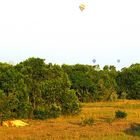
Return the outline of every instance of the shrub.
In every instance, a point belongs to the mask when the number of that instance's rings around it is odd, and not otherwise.
[[[126,118],[127,117],[127,113],[123,111],[119,110],[115,112],[115,118]]]
[[[120,98],[121,99],[126,99],[127,95],[127,93],[126,92],[122,92]]]
[[[61,107],[55,104],[54,104],[50,105],[50,106],[47,112],[48,119],[49,118],[56,118],[60,116],[61,114]]]
[[[116,92],[114,90],[110,96],[109,100],[112,101],[116,101],[118,98],[118,96]]]
[[[44,108],[38,108],[33,111],[34,117],[36,119],[42,119],[43,120],[47,118],[47,114]]]
[[[90,125],[90,126],[94,124],[94,120],[93,117],[87,117],[89,118],[82,119],[82,120],[81,124],[84,125]]]
[[[80,104],[78,99],[76,95],[74,90],[71,90],[67,91],[67,92],[65,96],[63,96],[62,105],[62,113],[65,115],[71,115],[78,114],[80,111]]]
[[[16,109],[17,118],[28,118],[29,116],[29,114],[32,109],[31,103],[30,105],[28,102],[21,102],[18,106],[17,111]]]

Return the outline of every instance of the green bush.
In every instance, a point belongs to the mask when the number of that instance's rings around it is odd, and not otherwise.
[[[50,118],[56,118],[60,116],[61,114],[61,107],[55,104],[52,104],[52,105],[45,107],[47,108],[41,107],[43,108],[40,107],[34,110],[33,115],[34,113],[34,118],[37,119],[42,119],[42,120]]]
[[[126,99],[127,95],[127,93],[126,92],[122,92],[120,98],[121,99]]]
[[[115,118],[126,118],[127,117],[127,113],[123,111],[119,110],[115,112]]]
[[[43,108],[37,108],[39,109],[35,109],[33,112],[35,120],[36,119],[42,119],[43,120],[47,118],[47,114],[45,109]]]
[[[71,90],[67,91],[67,92],[65,96],[63,96],[62,105],[62,113],[65,115],[71,115],[78,114],[80,111],[80,104],[77,96],[76,95],[74,90]]]
[[[61,107],[55,104],[52,104],[49,108],[47,112],[48,119],[49,118],[56,118],[60,116],[61,114]]]
[[[109,98],[109,101],[117,101],[118,97],[117,93],[114,91],[113,91]]]
[[[81,124],[84,125],[90,125],[90,126],[94,124],[94,120],[93,117],[87,117],[89,118],[82,119],[82,120]]]
[[[29,117],[29,113],[31,109],[32,110],[31,104],[25,102],[21,102],[18,106],[17,111],[16,109],[17,118],[22,118],[27,119]]]

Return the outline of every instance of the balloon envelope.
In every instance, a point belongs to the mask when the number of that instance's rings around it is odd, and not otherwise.
[[[120,63],[120,59],[117,59],[117,62]]]
[[[80,4],[79,7],[82,12],[85,8],[85,5],[84,4]]]
[[[92,62],[95,63],[96,61],[96,59],[93,59]]]

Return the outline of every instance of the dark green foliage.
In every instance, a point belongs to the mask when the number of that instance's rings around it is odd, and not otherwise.
[[[122,92],[120,95],[120,99],[126,99],[127,95],[127,93],[126,92]]]
[[[126,118],[127,117],[127,113],[123,111],[119,110],[115,112],[115,118]]]
[[[127,94],[126,98],[129,99],[140,99],[140,64],[137,64],[133,65],[135,64],[131,65],[129,68],[125,68],[121,70],[123,71],[120,73],[119,74],[117,77],[117,83],[120,88],[118,91],[118,92],[120,95],[121,98],[121,93],[126,92],[124,93],[128,93]]]
[[[20,63],[15,66],[13,66],[3,63],[0,64],[0,87],[1,91],[0,102],[1,107],[0,111],[0,115],[2,119],[9,118],[34,118],[39,119],[54,118],[58,117],[62,114],[74,114],[79,111],[79,103],[76,95],[72,93],[70,89],[71,83],[69,80],[68,76],[59,65],[54,65],[50,64],[48,65],[44,63],[44,59],[36,58],[30,58]],[[69,110],[66,110],[66,103],[65,99],[68,99],[69,97],[71,98],[68,102],[67,106]],[[66,111],[65,113],[62,111]]]
[[[61,114],[61,107],[55,104],[52,104],[47,111],[47,115],[49,115],[46,117],[51,118],[56,118],[60,116]]]
[[[124,131],[126,134],[135,136],[140,137],[140,124],[138,123],[132,123],[130,128],[129,128]]]
[[[80,111],[80,104],[74,90],[70,90],[66,92],[68,93],[62,97],[62,113],[66,115],[72,114],[75,115],[73,114],[78,114]]]
[[[125,68],[120,71],[116,71],[116,67],[112,66],[105,65],[102,71],[98,65],[93,66],[77,64],[75,65],[64,65],[60,66],[51,64],[52,63],[46,64],[44,59],[36,58],[32,57],[14,66],[6,63],[0,63],[0,115],[1,123],[3,119],[14,118],[34,118],[38,119],[55,118],[61,115],[65,115],[78,114],[80,111],[80,102],[108,101],[114,101],[118,99],[118,98],[123,99],[140,99],[140,64],[134,64],[128,68]]]
[[[61,107],[55,104],[53,104],[46,107],[47,108],[43,107],[38,107],[38,108],[34,110],[33,115],[34,113],[34,118],[37,119],[42,119],[42,120],[50,118],[56,118],[60,116],[61,114]]]
[[[114,66],[106,66],[105,65],[104,70],[100,70],[99,66],[95,66],[83,65],[78,64],[73,66],[63,65],[62,67],[64,70],[68,75],[70,79],[72,84],[72,88],[76,90],[76,93],[80,101],[85,102],[90,102],[104,100],[116,100],[117,98],[117,85],[116,80],[117,72]]]
[[[42,107],[38,108],[33,111],[34,117],[36,119],[42,119],[43,120],[47,118],[47,113],[45,109],[46,108],[40,108]]]
[[[10,118],[14,118],[18,116],[17,115],[15,111],[18,105],[18,101],[15,95],[10,93],[8,96],[1,90],[0,91],[0,121],[2,124],[2,121]]]

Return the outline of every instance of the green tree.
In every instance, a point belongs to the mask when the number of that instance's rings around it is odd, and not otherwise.
[[[118,85],[121,87],[119,93],[120,91],[120,96],[123,92],[127,93],[127,98],[130,99],[140,99],[140,64],[135,64],[131,65],[131,66],[127,68],[123,68],[120,74],[118,75],[117,80]]]
[[[16,67],[17,70],[24,75],[24,80],[27,86],[27,90],[29,97],[28,95],[28,99],[31,105],[30,110],[31,112],[30,113],[31,117],[33,115],[33,111],[38,107],[36,106],[39,106],[44,103],[43,102],[41,91],[41,83],[46,77],[45,78],[46,74],[45,75],[46,71],[46,66],[44,61],[46,60],[38,58],[33,58],[33,57],[28,59],[23,62],[19,63]]]
[[[0,123],[2,126],[2,122],[7,119],[9,118],[13,118],[14,116],[14,119],[16,115],[14,110],[17,108],[18,101],[16,97],[17,96],[11,93],[8,94],[8,97],[1,89],[0,91]]]
[[[13,111],[14,114],[15,112],[15,117],[23,117],[23,116],[27,118],[28,117],[29,101],[28,96],[26,83],[25,85],[24,81],[24,77],[20,72],[16,70],[14,66],[12,66],[7,69],[4,70],[6,71],[1,72],[0,77],[0,82],[1,88],[6,96],[9,97],[9,95],[15,98],[16,102],[17,101],[15,105],[16,105],[16,107]]]

